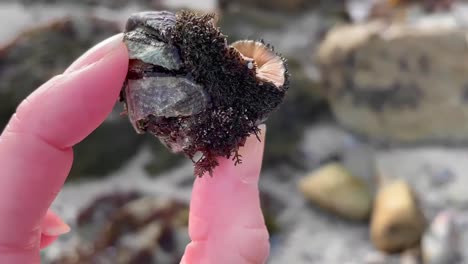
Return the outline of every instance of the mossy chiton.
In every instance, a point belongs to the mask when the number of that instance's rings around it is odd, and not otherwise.
[[[214,15],[199,15],[184,11],[177,14],[162,12],[143,12],[132,15],[127,22],[124,41],[129,51],[130,61],[127,79],[121,94],[121,99],[125,104],[130,121],[138,133],[150,133],[156,136],[172,151],[184,153],[195,162],[195,175],[201,176],[206,172],[211,172],[218,165],[216,157],[220,156],[233,159],[237,163],[242,162],[237,150],[244,145],[247,135],[259,133],[258,125],[265,121],[270,113],[282,102],[288,87],[288,74],[284,59],[275,53],[270,45],[255,41],[239,41],[229,46],[225,37],[214,24]],[[196,153],[202,153],[201,159],[194,160]]]

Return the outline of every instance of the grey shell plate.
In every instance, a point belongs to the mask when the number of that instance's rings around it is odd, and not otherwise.
[[[182,67],[182,63],[177,48],[171,45],[162,42],[152,41],[148,43],[144,43],[137,40],[130,39],[126,38],[125,41],[129,51],[129,59],[137,59],[149,64],[161,66],[167,69],[172,70],[178,70]]]
[[[205,110],[209,103],[209,97],[201,86],[183,77],[146,77],[136,80],[128,80],[125,90],[127,106],[127,110],[133,124],[140,120],[145,120],[149,115],[153,115],[157,117],[170,117],[189,116],[197,114]]]

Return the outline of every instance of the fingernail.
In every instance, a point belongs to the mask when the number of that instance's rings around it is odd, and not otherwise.
[[[67,233],[71,230],[70,226],[65,223],[60,219],[53,225],[47,226],[42,229],[42,234],[46,235],[47,236],[59,236]]]
[[[50,237],[59,236],[69,232],[71,229],[59,216],[49,209],[41,225],[41,232],[42,234]]]
[[[123,41],[123,33],[111,37],[101,42],[86,52],[74,62],[66,69],[64,73],[69,73],[86,67],[100,60],[105,57],[113,51],[117,49],[122,45],[124,45],[122,39]]]

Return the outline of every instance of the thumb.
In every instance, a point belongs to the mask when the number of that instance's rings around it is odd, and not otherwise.
[[[121,40],[116,39],[103,46],[110,49],[103,56],[94,56],[103,49],[93,49],[80,61],[85,62],[78,67],[54,78],[40,87],[22,102],[0,138],[0,263],[40,263],[39,252],[43,219],[50,205],[60,190],[71,168],[73,156],[71,147],[87,136],[101,123],[112,110],[126,75],[128,64],[127,50]]]

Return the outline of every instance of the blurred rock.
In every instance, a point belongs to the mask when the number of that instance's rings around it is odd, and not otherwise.
[[[425,228],[425,221],[424,216],[416,200],[415,194],[409,185],[404,180],[394,180],[382,184],[377,194],[373,210],[371,222],[371,237],[372,241],[377,248],[388,253],[392,253],[401,251],[415,247],[419,243]]]
[[[342,124],[356,132],[378,139],[407,143],[420,142],[432,140],[454,142],[468,140],[468,79],[465,74],[468,70],[468,63],[461,58],[468,56],[468,49],[466,45],[466,37],[467,31],[457,26],[454,16],[447,16],[451,22],[441,23],[445,18],[428,18],[408,24],[389,24],[378,22],[338,27],[330,31],[322,44],[318,54],[322,69],[327,96],[335,115]]]
[[[0,50],[0,93],[0,126],[3,127],[14,112],[17,105],[36,88],[53,76],[59,74],[76,58],[93,45],[111,35],[119,32],[120,28],[116,24],[92,17],[83,17],[81,18],[64,18],[30,30],[18,36],[15,41]],[[124,121],[109,120],[75,148],[75,158],[80,161],[73,168],[72,175],[96,174],[105,173],[120,166],[129,157],[135,153],[139,140],[134,137],[130,137],[131,127]]]
[[[387,264],[389,261],[389,259],[387,255],[382,252],[378,251],[374,251],[376,252],[370,252],[365,256],[364,260],[364,264]]]
[[[187,160],[183,155],[170,152],[158,139],[151,135],[145,135],[147,138],[145,145],[149,145],[152,153],[153,153],[153,158],[146,164],[145,168],[148,173],[153,176],[156,176],[168,170],[176,167],[180,165]]]
[[[266,135],[266,151],[264,155],[264,165],[266,168],[277,167],[278,165],[285,164],[300,167],[302,166],[301,162],[300,143],[304,130],[308,124],[311,124],[328,115],[329,109],[324,100],[309,90],[311,87],[307,85],[307,82],[299,83],[297,81],[292,81],[291,88],[288,92],[288,95],[278,111],[272,114],[266,123],[268,131]],[[287,131],[284,130],[285,127],[289,127]]]
[[[144,142],[144,137],[138,136],[135,132],[126,118],[121,117],[122,120],[109,118],[89,136],[80,143],[74,147],[75,162],[70,175],[70,180],[74,180],[85,177],[100,177],[105,176],[109,173],[118,169],[127,161],[136,154],[139,148]],[[160,166],[166,168],[170,168],[170,166]],[[116,105],[116,110],[120,107]]]
[[[451,183],[455,180],[456,176],[453,171],[449,168],[443,167],[439,167],[434,164],[426,164],[428,165],[424,168],[426,169],[425,171],[431,181],[431,185],[432,184],[437,187],[442,187]]]
[[[368,185],[361,179],[353,176],[348,172],[338,163],[326,165],[302,179],[299,183],[299,189],[305,197],[315,204],[324,209],[351,220],[366,220],[371,212],[372,198]]]
[[[239,8],[254,7],[262,9],[273,10],[283,12],[302,11],[306,8],[318,4],[314,1],[300,0],[290,0],[286,1],[282,0],[219,0],[219,5],[222,9],[231,8]]]
[[[445,211],[438,214],[427,231],[426,231],[422,240],[422,247],[424,262],[424,264],[441,264],[464,263],[461,259],[460,235],[461,231],[456,222],[456,214],[451,211]]]
[[[360,23],[364,22],[368,20],[372,11],[376,4],[386,1],[378,0],[349,0],[345,2],[346,10],[350,17],[352,21],[356,23]]]
[[[94,202],[85,209],[81,210],[76,220],[77,226],[79,230],[81,238],[90,242],[96,238],[95,236],[104,229],[105,225],[110,221],[112,216],[115,214],[126,204],[141,197],[143,194],[136,192],[131,192],[127,193],[114,193],[98,197]]]
[[[271,193],[261,190],[260,193],[261,208],[264,216],[265,224],[268,230],[270,237],[277,235],[280,233],[282,227],[278,221],[278,219],[281,214],[285,209],[286,205],[286,202],[277,197]]]
[[[360,23],[371,20],[380,19],[385,19],[391,21],[403,21],[409,18],[412,18],[413,13],[419,13],[423,15],[428,15],[428,13],[444,11],[449,11],[457,0],[348,0],[346,3],[346,9],[353,22]]]
[[[429,216],[433,216],[448,207],[459,208],[466,208],[468,205],[468,194],[465,186],[468,186],[468,177],[464,177],[468,169],[468,165],[465,161],[468,157],[468,149],[463,147],[455,148],[448,148],[444,146],[421,146],[414,148],[394,148],[377,153],[377,157],[378,169],[381,175],[393,175],[397,178],[401,178],[406,181],[415,189],[416,193],[422,194],[419,198],[424,206],[425,214]],[[459,213],[467,215],[463,210]]]
[[[388,3],[393,6],[401,5],[405,5],[415,3],[421,6],[425,11],[430,12],[445,10],[449,10],[453,5],[456,2],[460,0],[387,0]]]
[[[317,124],[307,128],[304,132],[303,140],[300,145],[303,161],[306,169],[310,170],[316,168],[320,165],[332,162],[343,161],[345,153],[347,149],[348,143],[354,141],[352,137],[335,124]]]
[[[354,175],[359,175],[363,179],[370,183],[372,190],[375,190],[374,183],[376,172],[375,155],[375,151],[371,145],[363,144],[357,141],[347,141],[347,147],[344,153],[342,162],[344,166],[350,173]]]
[[[187,205],[176,201],[172,201],[150,197],[146,197],[139,199],[131,199],[115,212],[110,214],[104,228],[94,233],[94,239],[89,242],[83,241],[76,249],[55,261],[54,264],[102,263],[117,263],[121,264],[142,263],[155,263],[170,264],[178,262],[189,239],[187,235],[188,209]],[[96,200],[96,204],[91,205],[86,211],[87,215],[96,215],[100,213],[95,211],[103,207],[114,208],[117,203],[128,200],[129,195],[125,194],[119,198],[117,193],[111,196]],[[95,225],[102,225],[95,222],[96,218],[89,218],[85,225],[91,228]],[[87,228],[82,224],[80,230]],[[105,205],[106,201],[110,204]]]
[[[83,6],[101,7],[99,6],[113,8],[117,9],[125,7],[129,5],[129,1],[123,0],[82,0],[78,3]],[[26,5],[37,4],[39,3],[44,4],[75,4],[78,2],[71,0],[20,0],[20,2]],[[156,8],[161,7],[160,0],[133,0],[131,4],[137,4],[148,8],[153,7],[151,8]]]

